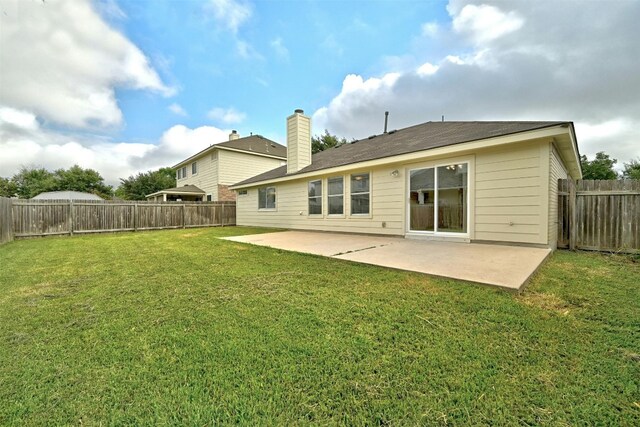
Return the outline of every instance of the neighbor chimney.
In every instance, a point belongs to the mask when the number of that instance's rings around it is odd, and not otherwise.
[[[311,164],[311,119],[304,115],[304,111],[300,109],[296,109],[293,115],[287,117],[287,173],[294,173],[302,169]]]
[[[229,141],[235,140],[240,138],[240,136],[237,132],[236,130],[232,130],[230,134],[229,135]]]

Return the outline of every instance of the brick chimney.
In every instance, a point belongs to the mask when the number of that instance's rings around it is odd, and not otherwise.
[[[229,141],[232,141],[240,138],[240,136],[237,132],[236,130],[232,130],[230,134],[229,135]]]
[[[296,109],[293,115],[287,117],[287,174],[294,173],[302,169],[311,164],[311,118],[304,115],[304,111],[300,109]]]

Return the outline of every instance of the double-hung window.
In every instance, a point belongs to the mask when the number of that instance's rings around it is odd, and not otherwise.
[[[328,195],[328,215],[344,215],[344,180],[342,176],[337,177],[328,178],[327,183],[328,183],[328,187],[327,191]]]
[[[181,168],[182,172],[182,178],[187,178],[187,170],[186,166],[185,166]]]
[[[258,195],[259,209],[276,209],[276,187],[263,187],[258,190]]]
[[[358,215],[369,214],[370,210],[370,180],[369,173],[351,174],[351,215]]]
[[[315,181],[310,181],[308,184],[308,211],[309,215],[322,215],[322,180],[317,180]]]
[[[197,162],[193,162],[191,165],[192,173],[191,171],[192,175],[196,175],[197,173]]]

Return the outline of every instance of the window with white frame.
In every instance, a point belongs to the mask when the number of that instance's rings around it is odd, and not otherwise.
[[[370,210],[370,182],[369,173],[351,174],[351,214],[356,215],[369,214]]]
[[[176,178],[177,180],[181,179],[181,169],[177,169],[176,174]]]
[[[308,211],[309,215],[322,215],[322,180],[316,180],[308,182]]]
[[[191,171],[192,175],[198,174],[197,173],[197,162],[193,162],[191,165]]]
[[[181,168],[182,174],[182,178],[187,178],[187,167],[185,166]]]
[[[258,195],[259,209],[276,209],[276,187],[263,187],[258,190]]]
[[[336,177],[328,178],[327,182],[328,206],[328,215],[344,215],[344,179],[342,176]]]

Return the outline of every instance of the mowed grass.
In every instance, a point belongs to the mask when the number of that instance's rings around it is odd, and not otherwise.
[[[0,425],[213,425],[233,423],[249,425],[333,424],[368,425],[640,425],[640,262],[632,257],[559,251],[544,265],[521,296],[498,289],[342,261],[219,240],[218,236],[253,233],[267,230],[233,227],[115,234],[16,241],[0,247]]]

